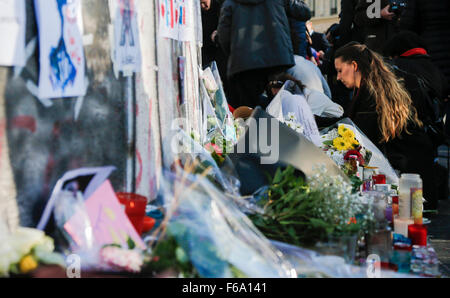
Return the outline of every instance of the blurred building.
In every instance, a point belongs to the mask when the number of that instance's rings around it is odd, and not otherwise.
[[[312,20],[314,25],[315,30],[319,32],[325,32],[328,27],[335,23],[339,21],[340,5],[340,0],[304,0],[309,6],[312,12],[313,18]]]

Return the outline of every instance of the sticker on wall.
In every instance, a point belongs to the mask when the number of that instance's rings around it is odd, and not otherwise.
[[[137,18],[136,4],[137,0],[109,0],[111,16],[114,16],[112,20],[113,23],[111,35],[113,36],[112,45],[112,58],[116,75],[118,78],[118,72],[123,72],[124,76],[130,76],[136,72],[140,72],[141,62],[140,42]]]
[[[25,0],[0,0],[0,35],[2,38],[3,42],[0,48],[0,65],[5,66],[14,66],[23,67],[26,63],[26,55],[25,51],[26,43],[26,11]]]
[[[84,96],[86,92],[85,83],[85,60],[83,48],[81,13],[81,0],[35,0],[35,7],[39,33],[40,55],[40,68],[39,87],[38,98],[50,98],[73,97]]]
[[[193,0],[159,0],[159,13],[160,11],[159,20],[160,18],[159,32],[160,36],[169,38],[184,42],[196,40],[195,28],[196,24],[194,16],[194,11],[197,6],[194,4]]]

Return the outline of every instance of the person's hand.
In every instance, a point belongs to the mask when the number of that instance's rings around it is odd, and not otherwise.
[[[218,33],[216,29],[211,35],[211,39],[214,44],[215,40],[215,39]]]
[[[325,52],[321,50],[318,52],[318,55],[319,59],[323,59],[325,55]]]
[[[211,6],[211,0],[200,0],[201,4],[201,8],[204,10],[209,10]]]
[[[395,13],[391,12],[389,12],[390,6],[391,5],[387,5],[381,12],[381,17],[384,19],[391,21],[395,17]]]

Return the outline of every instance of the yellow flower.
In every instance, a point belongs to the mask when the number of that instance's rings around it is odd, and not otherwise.
[[[353,131],[349,129],[346,129],[341,136],[347,139],[354,139],[355,137],[355,135]]]
[[[34,270],[38,267],[38,263],[35,260],[31,255],[27,255],[21,260],[19,265],[20,269],[21,272],[25,274],[30,272]]]
[[[339,125],[338,130],[338,132],[340,136],[344,136],[344,135],[348,130],[349,132],[349,129],[343,125]]]
[[[353,138],[352,143],[353,146],[358,147],[360,145],[357,139],[355,138]]]
[[[343,137],[347,143],[348,143],[353,147],[358,147],[359,145],[359,143],[357,139],[353,137],[345,136],[347,137]]]
[[[351,143],[350,143],[345,139],[341,137],[340,137],[333,139],[333,145],[337,150],[342,151],[350,149],[352,147]]]

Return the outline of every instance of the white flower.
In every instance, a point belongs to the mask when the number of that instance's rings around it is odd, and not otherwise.
[[[14,233],[9,233],[5,225],[0,222],[0,276],[7,276],[10,266],[18,263],[26,255],[30,253],[33,248],[38,246],[42,252],[51,252],[54,250],[53,239],[46,236],[44,232],[36,229],[26,228],[20,227],[16,229]]]
[[[103,264],[107,266],[111,266],[112,268],[116,268],[130,272],[140,272],[143,264],[143,257],[141,253],[136,250],[128,250],[117,247],[106,247],[101,250],[100,255]]]

